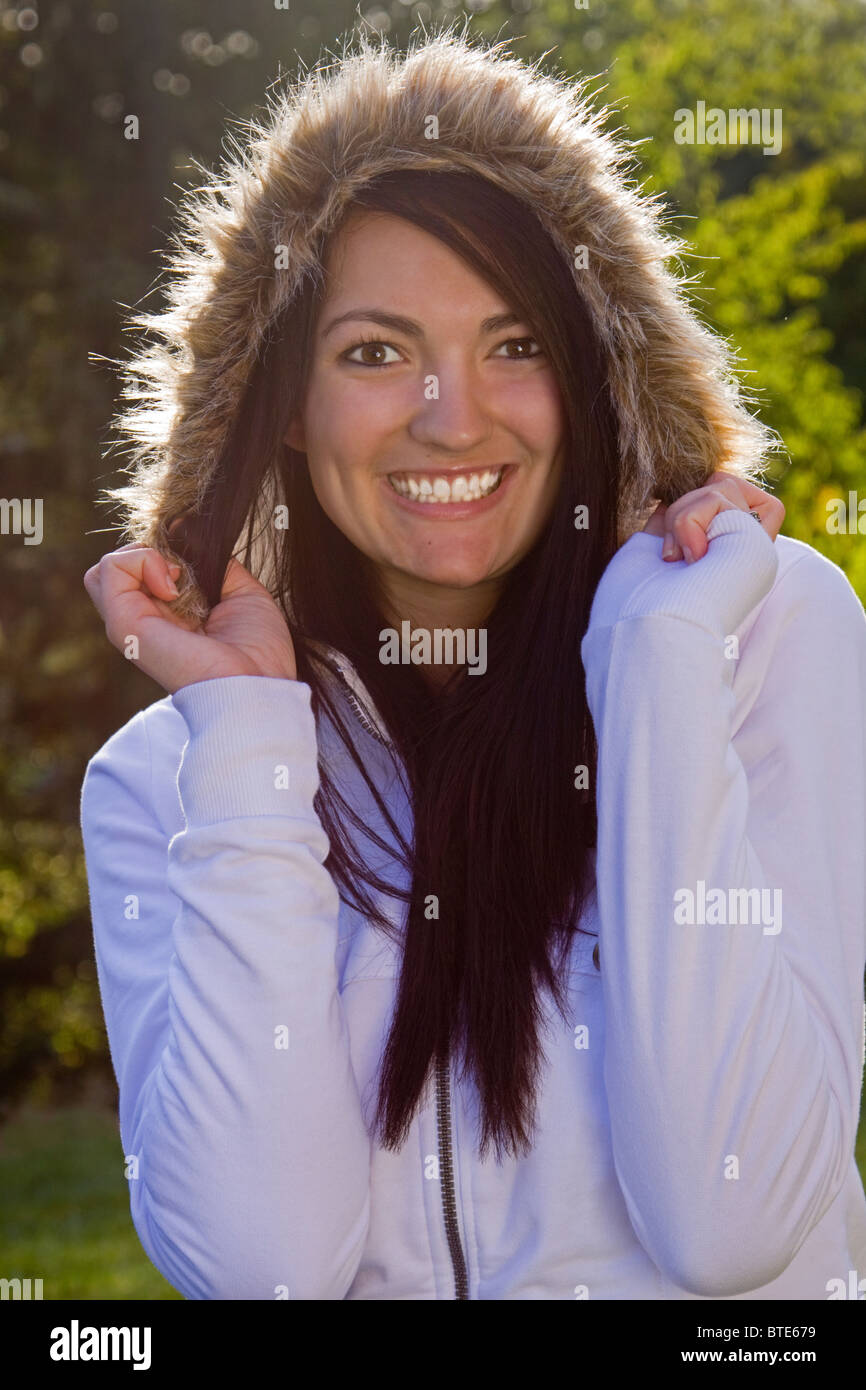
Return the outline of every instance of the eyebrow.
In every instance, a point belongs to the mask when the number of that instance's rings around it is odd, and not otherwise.
[[[322,332],[322,338],[328,336],[338,325],[350,320],[374,322],[414,338],[423,337],[423,327],[415,321],[405,317],[374,308],[364,308],[351,310],[331,320]],[[525,321],[512,311],[488,317],[482,321],[481,330],[484,335]]]

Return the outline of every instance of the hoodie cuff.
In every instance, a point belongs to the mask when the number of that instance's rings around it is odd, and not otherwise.
[[[608,626],[620,620],[650,616],[670,616],[695,623],[722,637],[734,632],[773,586],[778,568],[778,554],[772,539],[751,514],[732,507],[715,515],[707,530],[708,549],[702,557],[690,565],[684,561],[672,562],[661,559],[663,538],[642,532],[632,536],[614,557],[603,574],[593,602],[590,627]]]
[[[188,825],[205,825],[247,816],[273,815],[308,818],[319,783],[317,738],[309,685],[295,680],[243,675],[194,682],[173,693],[172,700],[186,722],[190,733],[178,774],[178,789]]]

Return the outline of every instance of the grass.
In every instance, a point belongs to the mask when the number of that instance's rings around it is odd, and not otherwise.
[[[5,1126],[0,1137],[0,1228],[2,1236],[0,1277],[43,1278],[43,1299],[178,1300],[182,1298],[154,1267],[142,1249],[130,1218],[127,1182],[123,1175],[123,1158],[115,1112],[100,1106],[76,1106],[48,1110],[24,1107]]]
[[[5,1126],[0,1137],[0,1228],[3,1232],[0,1277],[43,1278],[43,1299],[179,1300],[182,1296],[164,1279],[144,1254],[132,1225],[115,1111],[102,1105],[86,1104],[48,1109],[25,1106]],[[860,1172],[866,1184],[866,1110],[862,1112],[856,1150]]]

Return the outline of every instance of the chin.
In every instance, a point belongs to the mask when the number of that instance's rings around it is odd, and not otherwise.
[[[491,579],[491,570],[487,567],[472,566],[456,561],[449,564],[440,564],[423,567],[412,567],[409,571],[416,580],[451,589],[470,589]]]

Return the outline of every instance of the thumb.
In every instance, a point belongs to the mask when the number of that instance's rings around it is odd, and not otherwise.
[[[226,600],[242,592],[263,587],[233,555],[229,560],[223,582],[221,592],[220,601]]]

